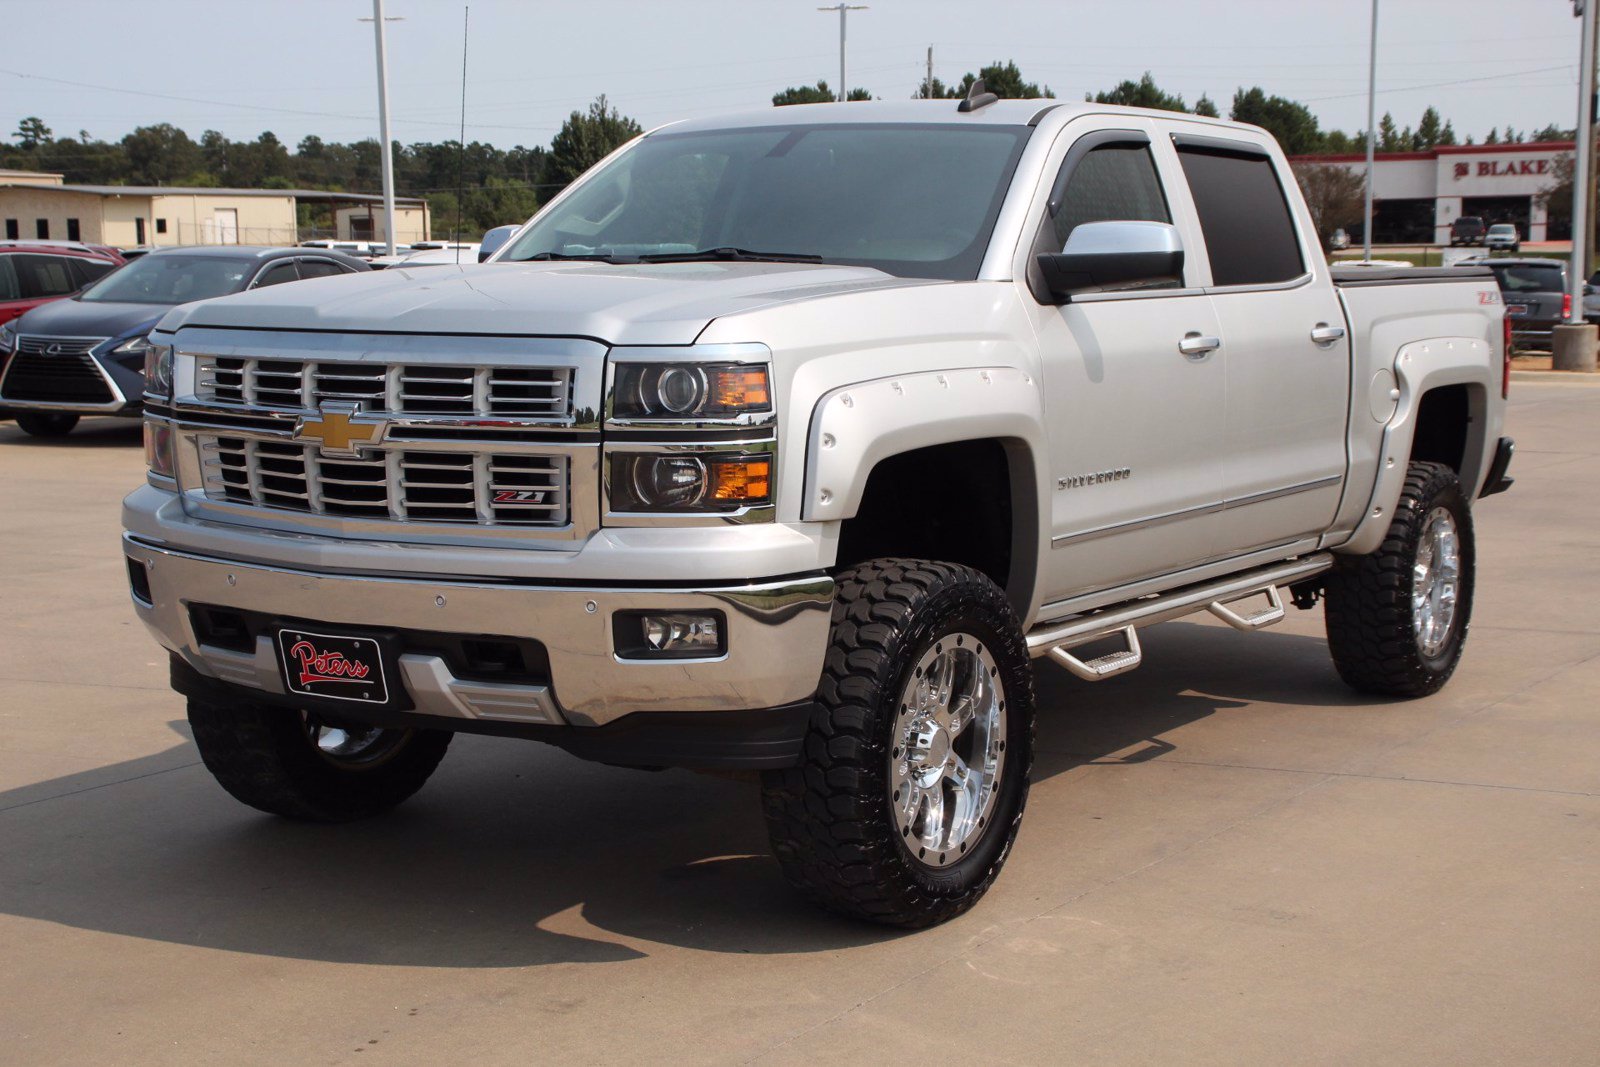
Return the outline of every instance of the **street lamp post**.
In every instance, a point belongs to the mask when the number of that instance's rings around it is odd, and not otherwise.
[[[388,256],[395,256],[396,250],[394,216],[395,212],[393,178],[392,138],[387,96],[387,71],[385,18],[383,0],[373,0],[373,17],[375,36],[381,144],[380,149],[384,222]]]
[[[1596,327],[1585,322],[1583,300],[1586,278],[1584,274],[1585,252],[1592,235],[1591,205],[1588,201],[1589,175],[1592,167],[1594,112],[1596,7],[1600,0],[1574,0],[1574,13],[1581,16],[1580,77],[1573,180],[1572,223],[1572,248],[1568,282],[1568,311],[1565,324],[1555,327],[1552,343],[1552,366],[1554,370],[1596,371]]]
[[[839,15],[840,31],[840,68],[839,83],[836,98],[840,103],[846,101],[848,94],[846,64],[846,33],[848,12],[854,10],[867,10],[867,5],[851,5],[840,1],[837,5],[817,8],[820,12],[837,11]]]
[[[1378,0],[1372,0],[1369,51],[1369,80],[1363,234],[1364,248],[1364,260],[1370,262],[1372,253],[1373,191],[1375,152],[1375,92],[1378,14]]]

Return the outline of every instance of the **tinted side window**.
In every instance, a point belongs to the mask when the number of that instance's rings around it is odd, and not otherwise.
[[[12,263],[14,256],[0,256],[0,301],[10,301],[20,299],[17,276]]]
[[[1082,223],[1101,221],[1141,221],[1170,222],[1170,215],[1148,146],[1139,144],[1109,144],[1094,149],[1076,163],[1061,197],[1059,210],[1054,219],[1053,252],[1062,250],[1071,231]]]
[[[254,283],[253,288],[259,288],[298,280],[294,261],[288,260],[269,267]]]
[[[1242,155],[1202,148],[1179,146],[1180,159],[1194,199],[1208,251],[1215,286],[1263,284],[1286,281],[1306,272],[1288,205],[1269,158],[1264,156]]]
[[[80,288],[90,282],[97,280],[114,269],[114,264],[105,261],[86,259],[74,259],[70,261],[78,284]]]
[[[306,280],[337,275],[347,272],[342,267],[329,261],[321,260],[301,260],[299,267],[300,277]]]
[[[67,261],[61,257],[22,254],[10,257],[17,272],[21,296],[26,299],[45,297],[65,296],[76,291],[79,287],[70,270]]]

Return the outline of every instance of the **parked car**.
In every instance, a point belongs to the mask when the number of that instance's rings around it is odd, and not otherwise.
[[[36,308],[0,327],[0,407],[14,417],[22,430],[37,437],[67,434],[86,413],[137,417],[142,407],[148,332],[171,306],[301,279],[367,271],[363,261],[321,250],[221,246],[165,249],[151,253],[94,282],[77,295]]]
[[[1450,245],[1482,245],[1485,239],[1487,228],[1484,218],[1477,216],[1461,216],[1451,223]]]
[[[370,261],[372,269],[381,270],[400,265],[417,266],[448,264],[471,264],[479,261],[478,253],[481,246],[477,243],[457,243],[419,242],[400,250],[393,256],[377,255]]]
[[[1341,251],[1349,248],[1351,242],[1348,232],[1342,228],[1337,228],[1330,237],[1329,242],[1329,249],[1335,251]]]
[[[378,253],[377,248],[372,242],[364,241],[329,239],[312,239],[300,243],[301,248],[322,248],[361,258],[370,258]]]
[[[1509,251],[1513,253],[1520,251],[1520,235],[1515,224],[1499,223],[1490,226],[1486,234],[1485,243],[1486,248],[1491,251]]]
[[[424,786],[457,731],[537,739],[613,765],[757,770],[776,865],[812,900],[860,919],[917,928],[959,916],[989,888],[1016,842],[1033,763],[1035,659],[1095,682],[1141,666],[1140,628],[1201,611],[1253,632],[1324,599],[1329,646],[1340,675],[1357,690],[1399,699],[1437,692],[1458,665],[1473,599],[1473,501],[1508,487],[1502,313],[1486,269],[1330,270],[1286,156],[1260,128],[1171,112],[995,97],[977,85],[966,99],[809,105],[687,121],[639,138],[570,185],[483,266],[377,273],[336,287],[292,287],[173,309],[152,333],[149,475],[122,509],[132,608],[167,650],[205,766],[236,800],[293,819],[341,821],[388,810]]]
[[[0,244],[0,324],[10,321],[43,304],[65,298],[120,266],[125,261],[113,251],[67,248],[62,246],[16,242]]]
[[[1487,266],[1495,275],[1501,294],[1513,353],[1526,349],[1549,351],[1552,345],[1554,327],[1567,319],[1571,307],[1567,281],[1567,263],[1563,260],[1544,258],[1492,258],[1480,256],[1461,261],[1460,266]],[[1590,284],[1584,287],[1583,308],[1585,322],[1600,324],[1600,296]]]

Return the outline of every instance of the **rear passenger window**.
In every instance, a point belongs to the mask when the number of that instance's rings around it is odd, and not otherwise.
[[[1170,215],[1148,146],[1143,144],[1108,144],[1094,149],[1077,161],[1059,198],[1059,208],[1053,220],[1055,234],[1052,251],[1062,251],[1073,229],[1086,222],[1111,221],[1141,221],[1170,222]]]
[[[1290,280],[1306,273],[1287,200],[1268,157],[1236,153],[1205,147],[1179,145],[1179,155],[1195,203],[1208,251],[1214,286],[1260,285]]]
[[[286,260],[267,269],[256,281],[252,287],[260,288],[298,280],[294,260]]]
[[[0,256],[0,301],[12,301],[20,299],[20,295],[16,274],[12,264],[13,256]]]
[[[64,296],[76,291],[78,286],[64,258],[44,255],[20,254],[10,257],[16,269],[21,296],[25,299]]]
[[[80,288],[110,272],[115,265],[104,260],[86,259],[72,259],[71,266],[76,276],[75,280]]]
[[[336,275],[346,273],[342,267],[329,261],[321,260],[301,260],[299,267],[300,277],[305,280]]]

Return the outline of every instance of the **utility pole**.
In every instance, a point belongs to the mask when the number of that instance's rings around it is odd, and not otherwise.
[[[396,255],[394,217],[394,205],[392,139],[387,97],[386,21],[402,21],[398,18],[385,20],[383,0],[373,0],[373,21],[375,30],[379,112],[380,120],[382,188],[384,221],[388,256]]]
[[[927,63],[926,86],[925,99],[932,99],[933,95],[933,47],[930,45],[927,50]]]
[[[1378,16],[1378,0],[1372,0],[1369,51],[1369,81],[1363,237],[1364,247],[1364,261],[1370,262],[1372,255],[1372,236],[1374,195],[1373,190],[1376,136],[1375,119],[1375,94]]]
[[[868,9],[866,5],[851,5],[841,1],[837,5],[817,8],[820,12],[837,11],[839,15],[840,31],[840,80],[836,98],[840,102],[846,101],[848,95],[846,61],[847,16],[849,11]]]
[[[1572,245],[1568,282],[1569,311],[1565,323],[1554,328],[1552,366],[1554,370],[1594,372],[1596,368],[1596,327],[1585,322],[1583,300],[1586,278],[1583,273],[1587,247],[1590,243],[1593,224],[1588,194],[1589,178],[1593,165],[1596,7],[1600,0],[1574,0],[1574,14],[1581,16],[1580,77],[1573,180]]]

